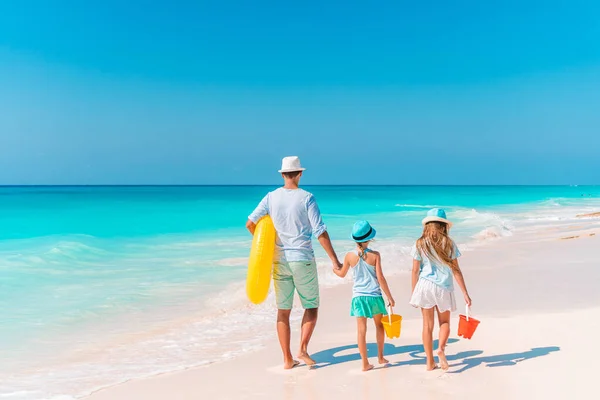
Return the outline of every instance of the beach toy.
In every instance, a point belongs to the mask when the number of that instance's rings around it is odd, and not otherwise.
[[[461,336],[466,339],[471,339],[476,329],[480,322],[480,321],[474,318],[470,317],[470,308],[467,304],[465,315],[461,314],[459,317],[458,336]]]
[[[382,323],[387,337],[391,339],[400,337],[401,331],[402,316],[394,314],[392,309],[390,305],[389,310],[389,314],[386,318],[385,315],[382,319]]]
[[[256,226],[252,242],[249,260],[246,287],[247,296],[252,303],[256,304],[260,304],[266,299],[270,285],[272,266],[274,257],[276,233],[272,220],[268,215],[259,220]]]

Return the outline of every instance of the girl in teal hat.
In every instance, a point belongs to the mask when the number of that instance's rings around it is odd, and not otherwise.
[[[378,351],[378,364],[387,364],[388,360],[384,358],[383,350],[384,346],[384,328],[381,320],[383,316],[387,315],[385,303],[382,294],[382,290],[388,299],[390,306],[394,306],[395,302],[391,294],[386,280],[382,272],[381,259],[379,252],[371,250],[368,246],[375,236],[376,232],[367,221],[357,221],[354,226],[352,233],[352,239],[356,244],[356,250],[348,253],[341,268],[333,270],[335,274],[343,278],[352,268],[354,280],[351,316],[357,317],[358,341],[358,346],[363,365],[363,371],[369,371],[375,367],[368,362],[366,343],[367,318],[372,318],[375,322]]]

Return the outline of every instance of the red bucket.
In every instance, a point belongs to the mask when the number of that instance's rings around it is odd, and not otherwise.
[[[466,339],[471,339],[476,329],[480,322],[480,321],[474,318],[470,317],[469,307],[467,305],[466,310],[466,315],[461,314],[459,317],[458,336],[461,336]]]

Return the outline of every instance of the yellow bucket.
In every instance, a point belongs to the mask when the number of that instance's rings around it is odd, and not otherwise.
[[[391,306],[389,309],[389,315],[382,317],[382,323],[387,337],[391,339],[400,337],[401,331],[402,316],[393,313]]]

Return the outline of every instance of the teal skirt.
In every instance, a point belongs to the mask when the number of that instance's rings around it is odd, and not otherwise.
[[[387,315],[386,306],[384,300],[382,296],[360,296],[352,298],[352,302],[350,316],[357,317],[373,318],[373,316],[380,314]]]

